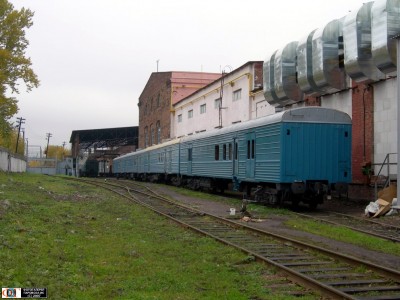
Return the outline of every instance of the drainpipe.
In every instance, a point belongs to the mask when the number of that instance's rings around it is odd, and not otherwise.
[[[397,129],[398,129],[400,128],[400,81],[399,76],[400,56],[400,36],[396,36],[397,40],[397,92]],[[398,130],[397,131],[397,196],[398,202],[400,199],[400,186],[399,184],[400,180],[400,131]]]

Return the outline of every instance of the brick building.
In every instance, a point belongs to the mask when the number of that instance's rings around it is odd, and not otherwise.
[[[221,77],[221,74],[217,73],[191,72],[181,72],[173,71],[171,72],[158,72],[152,73],[146,85],[139,98],[138,106],[139,108],[139,148],[145,148],[151,145],[160,143],[164,140],[170,138],[171,118],[170,112],[173,104],[186,97],[201,88]]]

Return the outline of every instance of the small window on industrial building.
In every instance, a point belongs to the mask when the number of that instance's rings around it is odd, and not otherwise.
[[[157,99],[157,107],[160,107],[160,94],[158,94]]]
[[[182,121],[182,114],[179,114],[178,117],[178,123],[181,123]]]
[[[220,98],[219,98],[215,100],[214,103],[214,107],[215,109],[219,109],[220,108],[222,103],[222,99]]]
[[[215,145],[215,160],[219,160],[219,145]]]
[[[202,104],[200,107],[200,114],[202,114],[206,113],[206,104]]]
[[[160,121],[157,121],[156,125],[156,129],[157,133],[156,132],[157,137],[156,142],[157,144],[161,143],[161,128]]]
[[[188,113],[188,118],[190,118],[188,119],[193,118],[193,110],[189,110]]]
[[[243,90],[239,89],[237,91],[236,89],[233,93],[233,101],[237,101],[237,100],[241,99],[241,91]]]

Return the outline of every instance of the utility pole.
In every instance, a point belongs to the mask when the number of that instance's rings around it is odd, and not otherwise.
[[[18,133],[17,137],[16,146],[15,152],[17,155],[18,147],[19,139],[20,135],[21,125],[24,124],[26,119],[25,119],[21,117],[17,118],[17,119],[19,123],[18,126]]]
[[[66,142],[64,141],[62,144],[63,149],[62,152],[62,158],[64,161],[64,154]]]
[[[52,134],[50,133],[48,133],[46,134],[47,140],[46,155],[46,159],[48,155],[49,141],[50,137],[52,137]]]

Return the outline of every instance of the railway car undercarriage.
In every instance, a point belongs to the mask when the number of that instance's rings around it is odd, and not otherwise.
[[[348,183],[338,183],[331,185],[326,181],[310,181],[304,182],[302,181],[290,183],[272,183],[238,182],[235,178],[232,180],[204,177],[195,177],[166,174],[150,174],[146,173],[134,174],[130,173],[119,177],[141,181],[170,184],[179,187],[183,187],[198,191],[217,192],[222,193],[228,190],[244,192],[243,197],[247,200],[265,205],[281,206],[285,203],[291,203],[292,207],[296,207],[301,203],[308,205],[311,209],[315,209],[318,205],[323,203],[325,196],[330,195],[333,190],[339,195],[347,195]]]

